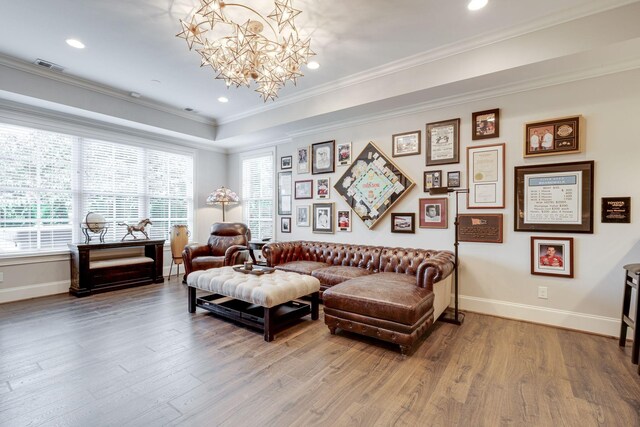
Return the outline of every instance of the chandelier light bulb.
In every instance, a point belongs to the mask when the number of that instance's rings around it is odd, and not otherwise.
[[[483,8],[487,5],[488,1],[489,0],[471,0],[468,4],[468,9],[473,11],[478,10]]]
[[[226,97],[222,96],[217,99],[220,103],[226,103],[230,100]]]

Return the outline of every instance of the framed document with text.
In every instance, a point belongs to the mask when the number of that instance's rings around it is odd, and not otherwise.
[[[426,166],[459,163],[459,138],[460,118],[434,123],[428,123],[426,126]]]
[[[467,147],[467,172],[469,192],[467,202],[467,208],[472,209],[489,209],[504,208],[505,204],[505,185],[504,181],[505,159],[505,143],[499,144]]]
[[[580,162],[550,164],[515,167],[515,198],[514,227],[515,231],[537,231],[571,233],[593,233],[593,201],[594,161],[584,161]]]

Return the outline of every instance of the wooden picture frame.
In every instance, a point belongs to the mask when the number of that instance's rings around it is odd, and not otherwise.
[[[459,163],[459,142],[460,118],[426,124],[426,166],[449,164]]]
[[[392,157],[397,157],[417,155],[421,154],[421,130],[406,132],[392,135]]]
[[[415,234],[415,213],[395,213],[395,212],[391,214],[391,233],[404,233]]]
[[[336,215],[337,219],[337,231],[351,232],[352,214],[352,210],[338,210]]]
[[[467,147],[467,176],[469,191],[467,198],[467,209],[500,209],[505,207],[505,143]]]
[[[313,180],[302,180],[300,181],[295,181],[294,186],[295,187],[294,192],[294,199],[298,200],[305,199],[313,199]]]
[[[310,146],[306,146],[302,147],[297,147],[297,174],[306,174],[310,172],[311,156]]]
[[[480,140],[499,137],[499,109],[493,109],[472,113],[472,140]]]
[[[278,215],[291,215],[292,211],[292,174],[291,170],[286,172],[278,172]]]
[[[423,192],[429,192],[429,189],[434,188],[438,188],[442,186],[442,170],[436,170],[432,171],[425,171],[423,175]]]
[[[281,233],[291,233],[291,217],[281,217],[281,230],[280,228]]]
[[[464,242],[497,243],[503,243],[503,214],[458,214],[458,237],[459,241]]]
[[[313,203],[313,225],[312,229],[313,233],[318,233],[333,234],[335,221],[334,216],[334,203]]]
[[[581,115],[576,116],[564,117],[540,121],[525,123],[524,131],[523,157],[529,157],[549,155],[554,155],[578,153],[583,150],[585,140],[584,135],[585,124],[584,119]]]
[[[352,146],[351,141],[347,143],[337,143],[336,148],[337,162],[338,166],[346,166],[352,164]]]
[[[627,224],[631,222],[631,197],[602,197],[601,202],[601,223],[625,223]]]
[[[571,233],[593,233],[594,175],[594,161],[577,162],[521,166],[514,168],[514,231],[535,231]]]
[[[452,188],[457,188],[461,186],[461,171],[450,171],[448,172],[447,173],[447,187]]]
[[[296,226],[301,227],[310,227],[310,205],[303,205],[301,206],[296,206]]]
[[[444,229],[448,228],[448,198],[445,197],[441,198],[423,198],[419,199],[420,228],[433,228]]]
[[[335,172],[335,140],[312,144],[312,174],[322,174]]]
[[[284,156],[280,158],[281,162],[280,168],[282,169],[280,170],[285,170],[292,169],[293,157],[294,156]]]
[[[531,274],[536,275],[551,276],[569,278],[574,278],[573,267],[574,249],[573,238],[569,237],[549,237],[531,236]]]
[[[317,178],[316,181],[315,194],[315,198],[320,199],[330,199],[330,190],[331,186],[329,177],[325,178]]]

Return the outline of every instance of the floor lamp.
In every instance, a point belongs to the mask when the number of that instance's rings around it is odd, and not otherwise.
[[[223,211],[223,222],[225,222],[225,206],[228,204],[234,204],[239,202],[239,198],[236,193],[228,189],[223,186],[223,187],[217,189],[209,195],[206,201],[206,205],[216,205],[221,204]]]
[[[454,309],[453,314],[448,310],[443,313],[439,319],[444,322],[459,325],[463,324],[465,314],[459,311],[459,305],[458,301],[459,297],[458,279],[459,267],[459,257],[458,253],[459,239],[458,231],[459,227],[459,207],[458,198],[459,194],[465,194],[469,192],[469,188],[460,189],[445,187],[434,187],[429,190],[430,195],[440,195],[452,193],[455,193],[455,209],[454,230],[455,232],[454,243]]]

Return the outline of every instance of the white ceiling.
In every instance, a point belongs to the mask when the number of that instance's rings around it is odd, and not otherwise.
[[[178,19],[186,17],[196,4],[195,0],[36,0],[30,1],[0,0],[0,54],[30,63],[39,57],[65,67],[64,74],[110,88],[125,94],[133,91],[142,94],[141,100],[181,110],[188,106],[197,110],[197,116],[222,123],[217,135],[234,139],[243,133],[228,126],[228,132],[223,129],[227,123],[242,122],[245,116],[267,114],[279,111],[296,100],[318,94],[355,76],[359,82],[367,81],[368,76],[383,77],[389,67],[404,68],[422,64],[436,55],[440,61],[450,53],[460,54],[464,49],[479,48],[495,42],[534,32],[580,17],[634,2],[627,0],[491,0],[485,9],[475,12],[466,10],[467,0],[368,0],[326,1],[296,0],[294,6],[304,11],[299,20],[299,27],[312,36],[312,47],[322,68],[316,71],[308,70],[297,86],[286,87],[275,102],[264,104],[258,94],[247,88],[227,89],[223,82],[216,80],[212,69],[199,68],[199,54],[188,51],[184,40],[174,37],[180,30]],[[88,46],[83,50],[72,49],[64,41],[69,37],[81,40]],[[289,122],[316,117],[332,112],[321,110],[290,118]],[[258,9],[267,12],[264,8],[270,2],[246,0]],[[223,94],[231,100],[228,104],[220,104],[215,99]],[[336,105],[333,111],[351,108],[356,105]],[[407,95],[407,89],[387,96]],[[415,91],[428,89],[425,85],[416,87]],[[266,125],[253,131],[262,131],[271,127]]]

